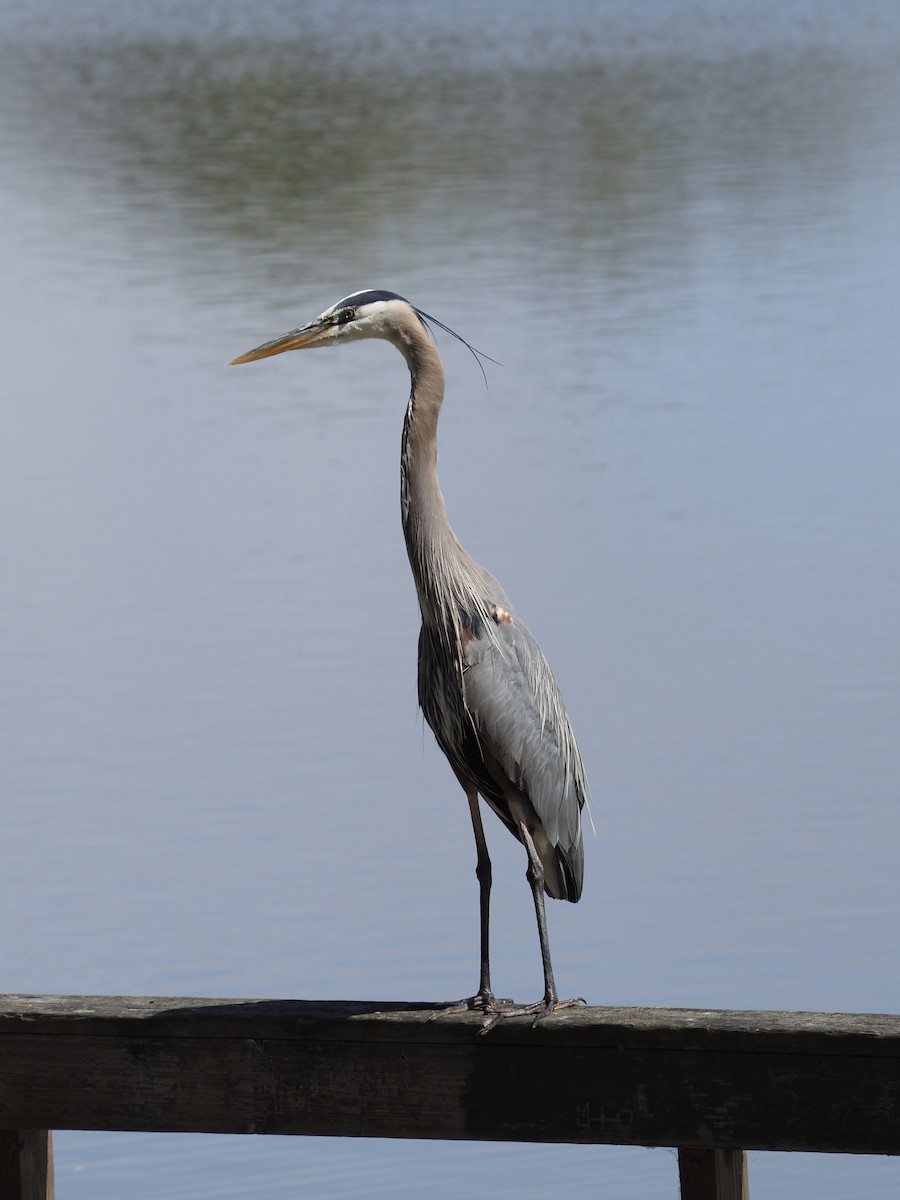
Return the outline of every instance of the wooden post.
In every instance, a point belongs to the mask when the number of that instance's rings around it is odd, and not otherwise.
[[[742,1150],[725,1150],[681,1147],[678,1153],[681,1200],[749,1200],[748,1170],[746,1152]]]
[[[0,1197],[4,1200],[54,1200],[54,1179],[52,1149],[52,1134],[46,1130],[0,1130]]]

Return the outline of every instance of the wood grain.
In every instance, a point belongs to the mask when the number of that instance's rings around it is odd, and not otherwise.
[[[5,1200],[54,1200],[54,1181],[52,1147],[52,1135],[45,1130],[0,1129],[0,1199]]]
[[[0,1128],[226,1132],[624,1144],[722,1150],[762,1149],[900,1154],[900,1018],[894,1016],[612,1008],[568,1009],[532,1029],[527,1019],[503,1023],[483,1038],[476,1015],[429,1020],[429,1004],[147,998],[0,996]]]

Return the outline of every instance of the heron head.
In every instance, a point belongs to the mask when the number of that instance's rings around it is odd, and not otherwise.
[[[414,314],[422,319],[417,310],[402,297],[392,292],[380,290],[365,290],[347,296],[305,325],[264,343],[234,359],[230,365],[246,363],[288,351],[319,345],[331,345],[364,338],[390,337],[391,326],[402,315]]]
[[[264,343],[234,359],[229,365],[243,364],[292,350],[319,345],[332,345],[365,338],[381,338],[391,341],[405,354],[404,342],[409,341],[410,321],[431,333],[434,325],[463,344],[475,358],[487,383],[482,359],[492,362],[496,361],[474,347],[451,328],[429,314],[417,308],[398,294],[383,290],[364,290],[349,295],[305,325]]]

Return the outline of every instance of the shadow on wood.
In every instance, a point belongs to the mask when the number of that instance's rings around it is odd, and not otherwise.
[[[0,996],[0,1128],[11,1130],[71,1129],[261,1133],[668,1146],[682,1148],[681,1169],[691,1200],[746,1200],[744,1149],[900,1154],[900,1017],[867,1015],[582,1007],[555,1014],[533,1030],[529,1019],[505,1021],[484,1038],[476,1013],[433,1020],[430,1004],[155,998]]]
[[[231,1132],[619,1144],[726,1149],[765,1149],[900,1154],[900,1017],[830,1014],[586,1008],[557,1013],[533,1030],[528,1019],[504,1022],[484,1038],[477,1014],[429,1021],[431,1006],[374,1003],[0,996],[0,1128]]]

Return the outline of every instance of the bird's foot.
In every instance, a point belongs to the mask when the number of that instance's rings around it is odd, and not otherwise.
[[[557,999],[545,997],[543,1000],[526,1005],[506,1004],[499,1006],[492,1012],[480,1031],[478,1035],[487,1035],[500,1021],[511,1017],[532,1016],[532,1028],[536,1027],[538,1023],[554,1012],[586,1004],[585,998],[577,997],[569,1000],[561,1001]]]
[[[491,1016],[514,1004],[511,999],[497,998],[489,991],[481,991],[475,995],[462,1000],[449,1002],[429,1015],[429,1021],[434,1021],[446,1016],[459,1015],[471,1012],[476,1012]]]

